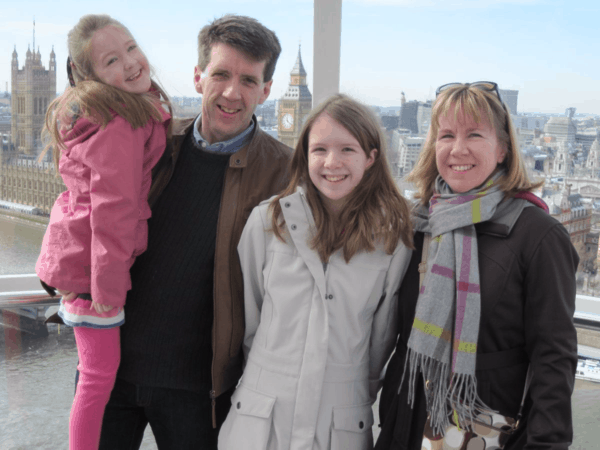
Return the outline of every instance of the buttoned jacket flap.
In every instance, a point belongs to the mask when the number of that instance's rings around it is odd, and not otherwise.
[[[238,414],[246,415],[263,418],[267,418],[271,415],[273,407],[275,403],[276,397],[265,394],[251,389],[241,384],[236,390],[231,399],[232,408],[236,410]]]
[[[333,427],[337,430],[349,431],[359,433],[370,430],[374,422],[372,407],[370,403],[361,405],[333,408]]]

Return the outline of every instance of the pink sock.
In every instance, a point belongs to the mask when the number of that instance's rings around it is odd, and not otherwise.
[[[70,416],[69,437],[69,450],[98,450],[103,415],[116,379],[116,375],[120,360],[120,328],[98,329],[79,327],[75,327],[74,331],[77,345],[79,360],[78,368],[79,372],[79,378]]]

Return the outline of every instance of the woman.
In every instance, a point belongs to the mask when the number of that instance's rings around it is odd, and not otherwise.
[[[518,449],[526,448],[567,449],[572,440],[571,396],[577,359],[576,334],[572,319],[575,300],[575,275],[578,257],[563,226],[548,215],[546,205],[530,192],[540,185],[530,182],[521,159],[511,120],[494,82],[479,82],[471,84],[452,83],[439,88],[432,112],[431,128],[419,161],[409,178],[418,188],[418,204],[413,212],[416,248],[399,293],[399,339],[386,374],[380,405],[382,431],[376,449],[467,448],[493,448]],[[510,424],[520,411],[523,417],[513,433],[502,432],[481,424]],[[423,281],[421,286],[418,267],[422,262]]]

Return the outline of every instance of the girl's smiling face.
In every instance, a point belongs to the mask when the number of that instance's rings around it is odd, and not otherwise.
[[[355,137],[344,127],[326,113],[322,113],[314,122],[311,128],[308,139],[308,167],[310,179],[320,193],[325,204],[329,211],[335,213],[342,207],[348,196],[361,181],[367,168],[371,166],[375,160],[377,150],[373,148],[368,156]]]
[[[480,123],[476,122],[473,117],[466,115],[461,111],[455,117],[453,105],[451,106],[447,115],[441,115],[439,119],[439,127],[436,142],[436,164],[439,173],[455,193],[464,193],[484,183],[496,169],[497,165],[503,162],[507,151],[499,142],[495,130],[482,113]]]
[[[131,36],[123,29],[114,25],[109,25],[96,31],[91,40],[91,57],[94,73],[104,83],[130,93],[141,94],[149,91],[151,84],[149,64],[145,56]]]

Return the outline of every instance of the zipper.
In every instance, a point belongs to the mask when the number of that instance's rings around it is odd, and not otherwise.
[[[214,390],[210,390],[209,392],[209,396],[211,400],[212,414],[212,423],[213,429],[217,429],[216,418],[216,391]]]

